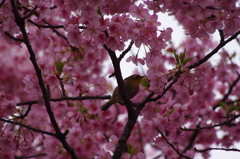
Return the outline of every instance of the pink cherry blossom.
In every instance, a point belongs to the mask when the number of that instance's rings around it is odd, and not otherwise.
[[[59,81],[56,76],[57,75],[49,74],[48,74],[45,79],[46,80],[46,84],[50,86],[58,86],[59,85]]]
[[[141,152],[137,154],[132,157],[134,159],[144,159],[145,158],[145,154]]]
[[[110,143],[107,144],[106,147],[108,150],[113,151],[115,150],[115,147],[117,143],[118,138],[117,137],[113,135],[113,136],[110,137]]]
[[[133,16],[140,19],[144,19],[149,17],[149,13],[147,9],[143,7],[145,6],[141,3],[140,2],[139,6],[133,5],[131,5],[129,9],[131,14],[133,15],[131,16]]]
[[[145,64],[144,60],[140,58],[137,58],[137,56],[133,56],[135,57],[131,56],[127,58],[129,59],[125,60],[128,62],[132,61],[135,65],[139,65],[137,64],[139,63],[143,65]]]
[[[1,108],[4,113],[4,115],[9,115],[9,116],[14,114],[15,112],[16,114],[16,110],[17,111],[15,102],[11,101],[9,101],[5,103],[1,106],[3,107]]]
[[[234,147],[240,140],[239,108],[240,92],[240,76],[238,47],[233,46],[231,52],[227,47],[239,37],[240,31],[239,2],[235,0],[193,0],[144,0],[140,2],[133,0],[33,0],[29,1],[25,0],[2,0],[0,4],[0,138],[0,158],[54,158],[59,159],[82,158],[97,158],[101,159],[120,158],[125,159],[162,158],[194,158],[198,155],[203,158],[210,158],[211,147],[217,146],[227,153],[231,153],[230,148],[235,148],[239,152],[239,147]],[[121,78],[126,79],[125,73],[145,76],[140,82],[137,94],[126,103],[115,101],[107,111],[102,111],[101,106],[108,101],[116,86],[122,84]],[[184,30],[185,38],[174,36],[178,34],[174,27],[165,25],[168,19],[162,19],[162,13],[172,16]],[[120,95],[132,91],[132,87],[127,87],[125,92],[119,87]],[[134,68],[132,72],[125,65],[126,61],[133,64]],[[219,40],[214,40],[217,35]],[[174,42],[180,39],[179,43]]]

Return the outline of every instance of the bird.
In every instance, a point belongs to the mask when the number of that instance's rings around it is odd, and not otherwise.
[[[144,77],[146,76],[134,75],[132,75],[128,77],[123,80],[124,82],[125,87],[128,95],[130,99],[134,97],[138,92],[139,90],[139,86],[140,80]],[[108,110],[108,108],[112,105],[116,103],[123,102],[122,99],[122,98],[119,92],[119,87],[117,86],[114,90],[110,99],[110,100],[103,105],[101,106],[101,110],[104,111]]]

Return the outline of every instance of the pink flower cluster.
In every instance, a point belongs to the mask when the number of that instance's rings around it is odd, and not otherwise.
[[[178,21],[182,24],[185,30],[187,35],[191,35],[193,37],[209,37],[209,35],[213,33],[217,30],[223,30],[225,36],[227,37],[235,33],[239,29],[240,23],[239,11],[238,1],[234,0],[225,0],[221,1],[205,0],[204,1],[198,0],[191,1],[187,0],[188,1],[182,0],[177,1],[171,0],[160,0],[156,1],[152,0],[148,0],[144,3],[147,4],[148,8],[156,12],[167,12],[171,15],[174,15]]]
[[[144,106],[127,142],[127,151],[123,153],[122,158],[143,159],[148,157],[165,156],[169,158],[180,158],[178,151],[183,155],[193,158],[197,152],[193,148],[209,148],[214,144],[227,148],[240,141],[239,106],[240,93],[239,74],[239,65],[236,61],[237,55],[224,49],[218,51],[219,59],[216,64],[211,64],[211,58],[194,67],[188,67],[198,64],[217,46],[210,35],[219,29],[222,34],[222,41],[237,32],[240,28],[239,11],[239,5],[236,0],[223,0],[219,1],[209,0],[176,0],[147,0],[140,2],[133,0],[35,0],[4,1],[0,3],[0,130],[0,158],[47,158],[64,159],[72,157],[59,139],[54,135],[56,128],[49,116],[49,111],[44,100],[41,86],[36,73],[40,74],[43,80],[52,111],[61,132],[65,134],[64,139],[74,151],[79,158],[89,158],[110,159],[115,150],[126,123],[128,121],[126,107],[116,104],[103,113],[100,108],[109,90],[115,89],[106,77],[114,72],[114,68],[108,68],[107,63],[109,53],[116,53],[117,57],[126,56],[128,62],[132,62],[137,66],[146,64],[146,85],[140,83],[140,92],[131,100],[135,103],[139,103],[154,91],[153,97]],[[174,46],[171,35],[174,30],[170,28],[159,30],[160,23],[158,19],[158,12],[167,12],[177,19],[191,37],[186,38],[179,46]],[[25,36],[17,24],[12,6],[12,1],[16,3],[20,16],[24,19],[26,34],[35,56],[37,65],[41,71],[34,69]],[[140,58],[125,51],[131,46],[129,42],[139,49],[142,45],[146,49],[145,56]],[[201,154],[205,158],[209,158],[209,151]],[[188,58],[192,58],[186,63],[180,63]],[[217,135],[220,131],[225,133],[221,136]],[[82,97],[89,97],[89,99],[79,99]],[[169,145],[175,146],[176,151]]]

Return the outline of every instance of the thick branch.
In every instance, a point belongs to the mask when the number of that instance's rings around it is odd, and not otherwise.
[[[135,120],[128,120],[124,128],[124,130],[119,140],[118,139],[118,143],[114,152],[114,154],[112,158],[115,159],[120,159],[124,148],[125,148],[126,144],[127,141],[130,136],[136,122],[137,117],[136,119],[135,117]]]
[[[114,153],[113,158],[114,159],[120,159],[123,151],[128,139],[130,136],[133,128],[136,122],[137,116],[134,109],[133,104],[129,98],[127,94],[126,88],[125,88],[123,80],[121,73],[120,65],[120,61],[116,56],[115,52],[110,49],[105,45],[104,44],[104,48],[107,50],[112,61],[113,66],[115,71],[115,77],[116,77],[119,89],[119,92],[121,96],[123,101],[126,105],[127,110],[128,114],[128,120],[126,124],[123,132],[119,140]]]
[[[60,140],[63,146],[68,152],[72,157],[73,159],[77,159],[77,157],[74,151],[68,144],[66,141],[64,134],[62,134],[60,129],[54,116],[54,114],[51,108],[50,103],[50,102],[47,95],[47,91],[45,87],[41,73],[41,71],[37,63],[35,56],[35,54],[30,43],[28,36],[25,29],[25,22],[23,18],[20,15],[18,11],[17,7],[15,3],[16,2],[15,0],[11,0],[12,11],[13,11],[15,17],[15,21],[16,23],[19,27],[21,31],[23,36],[24,42],[27,48],[30,55],[30,59],[34,67],[38,79],[38,83],[41,89],[45,105],[47,112],[50,118],[50,120],[53,126],[56,133],[56,137]]]
[[[104,44],[104,48],[107,50],[112,61],[113,66],[115,71],[115,76],[118,84],[119,90],[120,96],[121,94],[122,99],[126,106],[128,113],[128,118],[133,118],[131,117],[135,118],[135,111],[133,107],[133,104],[129,98],[126,92],[127,92],[125,87],[124,84],[121,72],[120,66],[120,62],[118,58],[116,56],[115,52],[110,49],[105,45]]]

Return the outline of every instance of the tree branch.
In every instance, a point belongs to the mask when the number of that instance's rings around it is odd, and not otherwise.
[[[129,98],[125,87],[124,84],[121,72],[120,66],[120,62],[118,58],[116,56],[115,52],[110,49],[104,44],[104,48],[107,50],[112,61],[113,66],[115,71],[115,76],[118,84],[119,90],[119,92],[121,96],[123,101],[126,106],[128,113],[128,118],[133,118],[134,120],[135,116],[135,111],[133,107],[133,104]]]
[[[38,154],[29,156],[15,156],[15,159],[20,159],[33,158],[38,157],[47,156],[47,154],[45,153],[40,153],[42,154]]]
[[[201,130],[195,130],[192,135],[187,146],[185,148],[182,153],[184,153],[188,150],[192,148],[190,147],[192,147],[194,142],[198,135],[200,131]],[[197,128],[199,128],[199,125],[197,125]]]
[[[3,0],[0,4],[0,9],[2,7],[6,0]]]
[[[55,26],[57,25],[52,25],[48,23],[47,25],[43,25],[36,23],[30,19],[28,19],[28,23],[29,22],[36,26],[40,28],[53,28],[57,29],[64,28],[64,26],[63,25],[59,25]]]
[[[10,37],[9,38],[14,40],[15,41],[24,42],[24,40],[22,39],[16,38],[9,33],[5,31],[6,32],[4,32],[6,36]]]
[[[133,120],[130,122],[134,122],[134,118],[137,118],[140,112],[143,108],[146,103],[150,101],[155,101],[159,99],[171,88],[173,84],[177,82],[177,81],[180,76],[181,72],[177,72],[175,77],[173,81],[164,89],[162,94],[157,96],[156,98],[151,98],[154,94],[152,91],[145,100],[138,104],[137,105],[136,113],[132,118]],[[193,64],[188,66],[187,68],[191,69],[196,67],[207,61],[209,58],[215,54],[224,46],[229,42],[236,38],[240,33],[240,31],[239,31],[235,33],[235,34],[225,41],[223,40],[221,40],[220,44],[207,55],[203,58],[197,62]],[[113,158],[114,158],[119,155],[120,156],[121,156],[122,151],[118,151],[118,148],[119,150],[121,146],[120,145],[124,146],[123,142],[124,140],[127,141],[128,136],[127,131],[129,131],[128,133],[131,133],[132,129],[131,128],[132,124],[130,124],[128,123],[129,121],[128,119],[127,125],[125,126],[124,131],[119,141],[115,151],[114,154]],[[105,44],[104,46],[107,51],[108,51],[113,63],[113,65],[118,65],[117,67],[120,71],[119,64],[119,62],[116,58],[115,52],[111,51]],[[212,128],[218,126],[220,126],[226,124],[230,122],[235,119],[233,119],[226,121],[226,122],[215,125],[214,126],[201,128],[188,130],[189,131],[196,131],[201,129],[205,129]],[[122,87],[122,84],[119,84],[123,81],[118,81],[118,78],[122,79],[121,75],[120,73],[120,77],[117,77],[119,75],[117,75],[115,66],[114,66],[115,70],[115,76],[116,76],[119,86]],[[220,34],[221,38],[223,37],[220,31]],[[170,81],[173,79],[172,77],[168,80]],[[129,124],[129,130],[128,128],[127,130],[127,126]],[[185,158],[190,158],[186,156],[185,156]],[[116,152],[118,155],[115,155]],[[124,89],[123,92],[124,93],[125,93]],[[134,127],[134,125],[136,122],[133,125]]]
[[[218,46],[214,49],[208,54],[203,58],[200,60],[191,65],[187,66],[187,68],[191,69],[196,67],[207,61],[208,59],[218,52],[221,48],[234,39],[240,34],[240,30],[237,32],[229,38],[226,40],[225,41],[221,39],[221,40]]]
[[[236,115],[232,117],[224,122],[220,123],[210,126],[202,127],[198,127],[194,129],[184,128],[180,128],[181,130],[188,131],[193,131],[205,129],[211,129],[212,128],[221,126],[231,124],[232,121],[239,117],[240,117],[240,115]]]
[[[121,55],[120,55],[118,59],[119,59],[120,62],[122,59],[122,57],[123,59],[125,55],[131,50],[132,46],[134,43],[134,42],[132,39],[127,49],[123,51]]]
[[[45,105],[48,115],[56,133],[56,136],[62,144],[65,149],[66,149],[73,159],[77,159],[78,158],[75,153],[73,149],[68,144],[64,135],[61,131],[55,118],[50,103],[49,99],[47,95],[47,91],[45,87],[41,73],[41,71],[37,63],[36,59],[35,54],[30,43],[27,33],[25,29],[25,22],[24,20],[19,13],[16,5],[16,1],[14,0],[10,0],[12,8],[12,9],[15,19],[16,24],[18,25],[21,31],[23,36],[24,42],[27,48],[30,55],[30,59],[34,67],[38,79],[38,83],[41,89]]]
[[[220,150],[229,151],[233,151],[240,152],[240,149],[232,148],[229,149],[225,148],[208,148],[201,150],[200,150],[196,148],[194,148],[194,150],[201,153],[211,150]]]
[[[111,98],[110,94],[109,96],[87,96],[73,97],[69,97],[55,98],[49,99],[49,101],[58,102],[56,101],[70,100],[74,101],[75,100],[87,100],[102,99],[109,99]],[[23,102],[15,104],[18,106],[25,105],[36,104],[39,102],[37,101],[26,101],[28,102]]]
[[[128,114],[128,120],[125,126],[122,134],[119,140],[113,155],[113,159],[120,159],[123,151],[128,139],[130,136],[133,128],[136,122],[138,115],[136,115],[135,110],[133,106],[133,104],[129,98],[124,84],[121,72],[120,65],[120,61],[116,56],[115,52],[108,48],[106,44],[104,44],[104,48],[107,50],[112,61],[113,66],[115,71],[115,77],[116,77],[119,89],[119,92],[121,96],[123,101],[126,106]],[[105,35],[107,33],[106,31]]]
[[[219,31],[220,39],[220,43],[224,42],[224,38],[225,40],[224,36],[224,32],[221,30],[217,30]]]
[[[131,134],[132,131],[136,122],[136,120],[129,120],[129,118],[125,126],[122,134],[121,135],[120,140],[119,138],[118,143],[114,152],[112,159],[120,159],[124,148],[126,145],[126,143]]]
[[[21,115],[16,117],[19,118],[23,119],[27,116],[28,116],[29,113],[31,109],[32,105],[33,104],[29,104],[27,111],[23,114],[25,115],[19,114]]]
[[[33,15],[39,16],[37,11],[35,10],[39,7],[37,6],[35,6],[33,10],[31,10],[24,6],[24,10],[25,9],[27,8],[30,13],[27,15],[21,18],[25,20],[26,19],[32,16]]]
[[[164,95],[173,85],[174,84],[177,82],[179,77],[180,77],[181,73],[181,71],[177,71],[179,72],[176,72],[174,76],[176,76],[172,79],[174,80],[167,86],[167,88],[164,88],[162,94],[157,96],[157,97],[149,99],[149,101],[156,101],[164,96]],[[167,82],[165,85],[166,86]]]
[[[169,146],[173,148],[173,149],[179,156],[187,159],[191,159],[191,158],[182,154],[176,149],[174,145],[170,143],[164,135],[160,130],[158,127],[156,127],[157,131],[161,134],[162,138],[166,141]]]
[[[59,75],[56,75],[57,79],[59,80],[62,91],[62,96],[65,97],[66,97],[66,93],[63,82],[62,83],[62,78],[59,77]]]
[[[72,51],[78,51],[78,48],[74,46],[72,46],[67,38],[68,37],[66,37],[63,35],[57,30],[55,30],[60,28],[58,28],[50,27],[54,33],[56,33],[58,36],[63,38],[67,43],[70,47]],[[52,25],[48,22],[45,20],[42,21],[50,26],[54,26]]]
[[[13,124],[18,125],[33,131],[36,132],[40,133],[45,134],[56,137],[56,134],[55,133],[51,133],[46,131],[34,128],[31,127],[18,122],[4,119],[2,118],[0,118],[0,121],[2,121]]]
[[[227,94],[225,94],[221,101],[219,102],[214,106],[213,105],[213,110],[214,110],[218,107],[220,102],[223,102],[225,102],[231,93],[233,89],[240,79],[240,75],[238,72],[238,77],[237,77],[235,81],[234,79],[234,82],[229,86],[229,90],[228,90]]]

